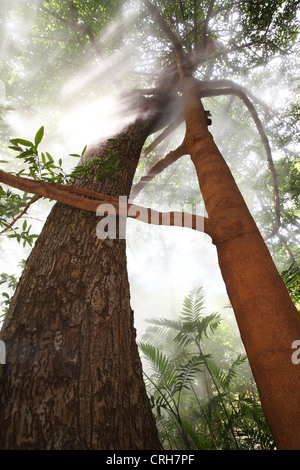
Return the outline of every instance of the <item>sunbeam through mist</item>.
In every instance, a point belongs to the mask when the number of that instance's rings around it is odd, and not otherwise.
[[[1,0],[0,5],[0,361],[0,449],[116,449],[156,449],[194,451],[230,449],[262,450],[300,448],[299,372],[300,298],[300,171],[299,148],[300,85],[298,36],[299,26],[299,0],[274,0],[266,2],[207,0],[199,1],[163,0]]]

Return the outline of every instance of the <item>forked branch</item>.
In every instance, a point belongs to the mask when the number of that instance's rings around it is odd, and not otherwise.
[[[184,74],[184,70],[185,56],[181,42],[170,28],[156,7],[148,0],[143,0],[145,5],[156,20],[161,29],[165,34],[170,41],[175,52],[178,60],[178,64],[179,74],[181,78]]]
[[[281,223],[280,210],[280,201],[278,185],[276,172],[272,156],[271,148],[266,134],[262,123],[253,104],[249,99],[246,93],[237,87],[228,88],[212,89],[214,88],[207,89],[203,89],[203,84],[199,82],[200,93],[200,97],[204,97],[226,95],[235,95],[239,97],[243,102],[246,106],[250,113],[255,123],[265,149],[267,157],[268,166],[272,179],[274,195],[274,208],[276,221],[271,234],[268,236],[270,237],[275,235],[280,227]]]

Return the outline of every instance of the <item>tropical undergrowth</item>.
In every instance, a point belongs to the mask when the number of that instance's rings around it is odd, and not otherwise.
[[[266,422],[257,391],[249,366],[246,355],[237,350],[237,334],[233,333],[233,328],[224,322],[219,314],[215,313],[208,314],[205,310],[205,295],[202,287],[195,287],[184,299],[181,314],[177,319],[159,318],[147,320],[151,325],[147,329],[139,344],[144,360],[144,374],[153,412],[156,418],[161,442],[164,449],[184,449],[200,450],[229,449],[269,450],[274,449],[275,445]]]

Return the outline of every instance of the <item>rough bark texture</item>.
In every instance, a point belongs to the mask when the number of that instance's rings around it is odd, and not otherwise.
[[[200,185],[209,218],[215,221],[217,234],[213,241],[216,245],[219,263],[228,294],[236,316],[241,335],[258,388],[263,408],[278,449],[300,449],[300,368],[291,361],[292,351],[291,347],[293,341],[300,338],[300,317],[290,298],[283,282],[279,275],[268,250],[236,184],[227,165],[207,129],[205,114],[191,79],[186,85],[187,107],[186,113],[187,129],[185,144],[195,165]]]
[[[100,219],[94,214],[57,203],[52,210],[28,260],[1,331],[1,339],[5,341],[7,349],[7,362],[0,384],[0,449],[160,449],[156,427],[143,381],[141,364],[136,343],[127,274],[125,240],[99,240],[96,235],[96,226]],[[122,169],[119,181],[103,183],[87,180],[80,183],[84,187],[104,192],[116,196],[129,194],[142,146],[155,120],[152,116],[131,125],[125,132],[118,136],[119,142],[108,142],[104,147],[118,152]],[[103,155],[103,147],[96,152],[98,156]]]

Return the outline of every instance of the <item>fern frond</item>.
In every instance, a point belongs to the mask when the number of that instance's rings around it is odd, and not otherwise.
[[[232,379],[237,376],[237,371],[235,370],[236,368],[237,367],[247,361],[247,356],[238,355],[238,356],[235,360],[231,365],[227,374],[224,380],[224,383],[222,384],[224,388],[228,388],[230,384]]]
[[[149,343],[158,348],[162,349],[167,342],[168,336],[169,336],[169,332],[165,329],[164,328],[160,328],[157,326],[152,326],[154,327],[149,327],[143,335],[142,338],[144,343]]]
[[[147,321],[145,322],[150,323],[153,325],[159,326],[167,328],[170,328],[177,331],[181,331],[182,327],[182,322],[178,320],[173,320],[166,318],[154,318],[150,319],[145,320]]]
[[[178,373],[175,383],[174,391],[179,392],[184,388],[190,389],[190,383],[195,380],[196,374],[202,371],[201,367],[204,363],[205,357],[197,357],[193,356],[189,361],[185,363],[178,366],[177,375]]]
[[[195,340],[194,336],[187,328],[183,327],[181,331],[175,336],[174,340],[180,347],[185,348],[189,345],[195,342]]]
[[[215,313],[205,316],[197,321],[194,325],[194,329],[197,334],[197,340],[201,340],[204,334],[208,339],[208,330],[209,330],[213,333],[217,328],[221,322],[221,318],[219,314]]]
[[[204,306],[205,296],[203,288],[200,286],[193,288],[189,294],[184,298],[181,318],[185,322],[193,323],[198,321],[201,316]]]
[[[208,359],[207,363],[210,371],[213,375],[218,384],[222,386],[222,388],[224,388],[224,384],[226,381],[226,373],[218,367],[216,363],[213,360],[209,359]]]
[[[161,352],[158,348],[148,343],[139,342],[139,346],[146,357],[149,361],[152,367],[157,374],[160,379],[160,381],[170,388],[171,388],[177,376],[176,368],[175,367],[167,356]]]

